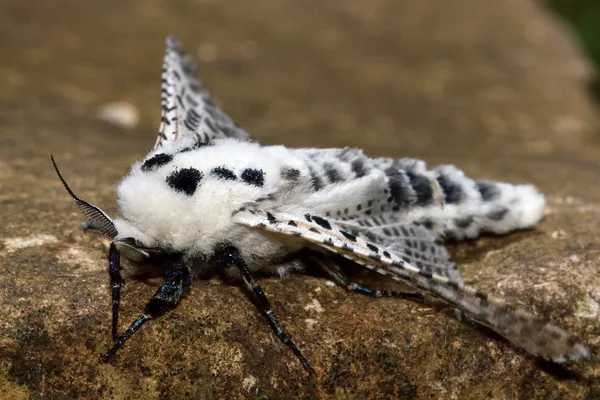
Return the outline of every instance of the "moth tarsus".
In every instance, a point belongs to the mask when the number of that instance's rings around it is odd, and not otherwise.
[[[278,322],[268,300],[254,276],[258,273],[284,273],[298,264],[280,265],[294,255],[310,255],[298,261],[315,263],[334,281],[348,290],[374,297],[394,296],[422,300],[422,292],[441,299],[473,320],[492,329],[532,354],[554,362],[577,360],[589,356],[589,351],[580,340],[551,324],[546,323],[464,284],[462,276],[443,245],[443,238],[474,238],[483,233],[503,234],[535,225],[542,217],[545,199],[533,186],[469,179],[456,167],[447,165],[428,170],[423,161],[406,158],[400,159],[367,157],[360,149],[291,149],[281,146],[264,146],[254,140],[221,110],[196,76],[194,60],[183,51],[175,38],[169,36],[163,65],[161,99],[161,123],[154,149],[140,162],[135,163],[118,187],[119,217],[114,220],[100,209],[75,195],[62,176],[53,158],[52,162],[62,183],[86,218],[88,224],[113,239],[109,252],[109,274],[112,296],[112,333],[115,345],[101,357],[106,362],[148,321],[159,317],[176,307],[193,276],[212,268],[236,270],[245,289],[276,335],[295,355],[307,371],[314,372],[310,364]],[[139,316],[122,334],[118,334],[120,296],[123,282],[120,271],[121,256],[138,263],[159,263],[162,267],[165,279]],[[385,291],[367,287],[349,279],[343,265],[348,262],[364,267],[419,290],[414,292]]]

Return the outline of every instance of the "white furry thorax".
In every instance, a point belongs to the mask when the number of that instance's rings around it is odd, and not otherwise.
[[[279,252],[278,245],[265,240],[265,234],[233,222],[232,215],[239,209],[260,199],[265,199],[280,189],[281,182],[278,178],[284,159],[286,165],[293,164],[293,153],[281,146],[262,147],[255,143],[233,139],[219,139],[208,145],[185,151],[188,146],[193,146],[194,141],[184,140],[151,152],[144,160],[145,162],[160,154],[172,155],[173,160],[143,172],[144,162],[134,164],[129,173],[118,186],[119,217],[114,221],[119,233],[118,238],[134,237],[148,247],[157,247],[184,253],[188,256],[210,256],[217,244],[228,242],[240,246],[243,253],[250,253],[255,257],[272,257]],[[172,189],[167,182],[168,177],[175,172],[191,167],[201,173],[200,181],[192,195]],[[260,185],[245,182],[241,176],[247,169],[260,171],[263,179]],[[230,171],[236,179],[228,179],[214,173],[219,168]]]

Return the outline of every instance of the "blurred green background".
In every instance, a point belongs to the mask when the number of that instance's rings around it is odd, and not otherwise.
[[[549,0],[548,2],[551,8],[555,11],[567,21],[575,32],[581,42],[587,53],[594,63],[597,72],[600,70],[600,0]],[[598,84],[596,80],[595,87],[596,96],[600,98],[600,92]]]

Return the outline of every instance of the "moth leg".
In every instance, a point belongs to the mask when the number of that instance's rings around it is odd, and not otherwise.
[[[144,311],[129,327],[124,334],[118,337],[113,347],[102,356],[103,361],[108,361],[125,343],[145,322],[163,315],[174,308],[177,305],[185,287],[189,286],[191,282],[189,271],[187,267],[179,267],[166,270],[166,277],[165,281],[159,288],[147,304]]]
[[[266,317],[271,328],[280,340],[291,349],[306,370],[311,373],[315,371],[292,340],[280,326],[268,300],[258,283],[254,278],[248,268],[246,263],[241,256],[238,249],[232,246],[228,246],[221,251],[221,260],[224,265],[229,267],[235,265],[240,272],[246,288],[255,301],[254,302],[257,307]]]
[[[349,291],[360,293],[372,297],[380,298],[383,297],[397,297],[424,301],[424,297],[422,293],[384,290],[379,290],[368,288],[352,281],[342,270],[338,264],[331,260],[323,257],[312,256],[310,259],[331,278],[338,284],[344,287]]]
[[[120,255],[114,243],[111,243],[109,251],[109,275],[112,293],[112,336],[113,340],[117,339],[118,320],[120,304],[120,296],[121,288],[124,282],[120,272]]]

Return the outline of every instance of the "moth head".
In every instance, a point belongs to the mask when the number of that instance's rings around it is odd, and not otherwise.
[[[119,253],[129,260],[136,262],[143,262],[161,256],[164,252],[158,248],[148,246],[141,240],[131,236],[119,238],[119,231],[114,221],[102,210],[98,207],[86,201],[75,195],[66,182],[59,170],[52,155],[51,160],[59,178],[67,191],[86,219],[88,226],[99,231],[113,240]]]

